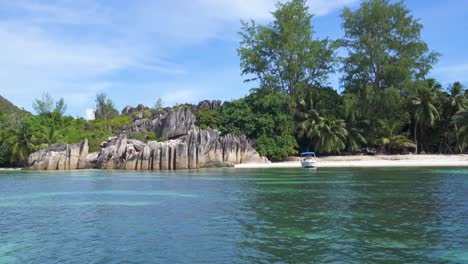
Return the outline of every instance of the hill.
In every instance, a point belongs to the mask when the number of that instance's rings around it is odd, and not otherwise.
[[[19,108],[6,99],[4,97],[0,96],[0,114],[6,114],[19,113],[17,114],[23,113],[30,114],[30,113],[24,110]]]

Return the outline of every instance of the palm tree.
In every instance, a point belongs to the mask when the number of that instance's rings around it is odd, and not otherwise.
[[[363,134],[364,134],[364,129],[361,127],[365,127],[369,124],[368,120],[363,120],[360,114],[358,101],[355,95],[351,94],[345,94],[344,97],[344,106],[346,129],[348,132],[347,140],[346,145],[347,145],[346,149],[349,151],[356,151],[360,149],[363,145],[367,144],[367,141]]]
[[[9,147],[11,154],[10,163],[20,165],[24,164],[30,154],[34,151],[38,149],[36,144],[38,137],[38,133],[33,129],[33,125],[31,123],[28,119],[23,117],[17,118],[12,118],[8,127],[4,132],[2,136],[3,145]]]
[[[298,127],[298,134],[299,138],[303,138],[304,140],[308,140],[308,134],[315,128],[321,117],[317,109],[316,108],[312,93],[310,90],[304,93],[303,97],[298,97],[294,100],[292,105],[293,113],[299,122]]]
[[[367,141],[363,135],[364,131],[364,130],[358,127],[356,123],[350,122],[346,122],[346,129],[348,133],[346,144],[347,146],[347,150],[352,151],[356,151],[361,149],[363,145],[367,145]],[[361,122],[365,122],[367,121],[363,121]]]
[[[396,150],[404,148],[414,148],[415,144],[409,139],[404,135],[398,133],[401,128],[401,123],[396,120],[392,120],[384,119],[382,120],[378,120],[379,128],[379,135],[376,141],[377,144],[382,146],[382,150],[386,149],[387,152],[391,152],[392,150]]]
[[[41,142],[45,144],[50,145],[59,142],[59,141],[62,137],[61,130],[56,129],[54,126],[50,126],[48,127],[41,127]]]
[[[448,98],[450,106],[453,107],[455,113],[465,110],[466,106],[466,99],[464,96],[463,85],[459,82],[455,82],[454,84],[450,86],[449,90],[450,94]]]
[[[466,103],[467,99],[464,97],[463,86],[460,82],[455,82],[454,84],[450,86],[449,91],[450,93],[447,99],[448,99],[449,106],[451,107],[452,111],[451,110],[451,115],[453,115],[460,112],[465,110],[466,108]],[[454,125],[455,133],[456,144],[459,151],[460,152],[462,152],[462,146],[460,145],[459,134],[458,123],[456,118],[452,120],[452,124]]]
[[[416,87],[412,102],[415,107],[414,116],[414,135],[416,146],[416,153],[418,153],[418,145],[417,134],[418,126],[421,131],[421,141],[423,142],[424,129],[429,128],[434,126],[435,122],[439,117],[439,113],[437,109],[434,104],[435,100],[435,96],[433,90],[427,85],[421,85]],[[425,146],[422,142],[421,147]]]
[[[461,147],[461,152],[465,149],[468,144],[468,111],[460,111],[452,118],[452,122],[455,123],[459,124],[460,126],[459,132],[463,140],[463,144],[459,147]]]
[[[346,125],[344,121],[340,119],[336,119],[320,118],[319,122],[311,129],[308,131],[307,136],[316,151],[323,153],[329,153],[338,152],[338,153],[346,147],[346,140],[348,135],[348,131],[346,129]]]

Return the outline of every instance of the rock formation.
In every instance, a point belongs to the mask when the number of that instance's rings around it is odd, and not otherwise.
[[[31,154],[28,161],[31,168],[47,170],[95,168],[104,169],[149,170],[195,169],[204,167],[231,166],[241,163],[264,162],[270,162],[265,158],[261,157],[253,147],[253,143],[244,136],[229,134],[222,136],[219,131],[211,129],[201,129],[194,125],[196,117],[188,107],[181,107],[177,110],[170,108],[164,110],[152,119],[137,117],[131,130],[142,132],[153,132],[163,140],[144,143],[138,140],[128,139],[126,134],[122,134],[118,137],[111,138],[101,144],[102,148],[100,152],[88,154],[88,144],[87,140],[75,145],[53,145],[47,149]],[[197,105],[205,109],[219,107],[219,103],[208,103],[204,101]],[[126,108],[124,112],[131,112],[130,108]],[[143,109],[143,105],[137,108]]]
[[[54,144],[45,149],[31,154],[28,159],[28,163],[30,168],[38,170],[66,170],[85,169],[89,167],[87,161],[89,147],[88,146],[88,142],[86,139],[81,142],[77,144]]]

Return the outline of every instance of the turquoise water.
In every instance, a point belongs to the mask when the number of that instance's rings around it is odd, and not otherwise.
[[[0,263],[272,263],[468,263],[468,169],[393,169],[321,169],[315,172],[301,169],[247,170],[223,169],[161,173],[98,171],[52,172],[0,172]]]

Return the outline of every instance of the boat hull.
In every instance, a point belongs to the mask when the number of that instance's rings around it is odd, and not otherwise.
[[[312,160],[305,160],[301,161],[301,164],[303,168],[315,168],[316,166],[316,161]]]

